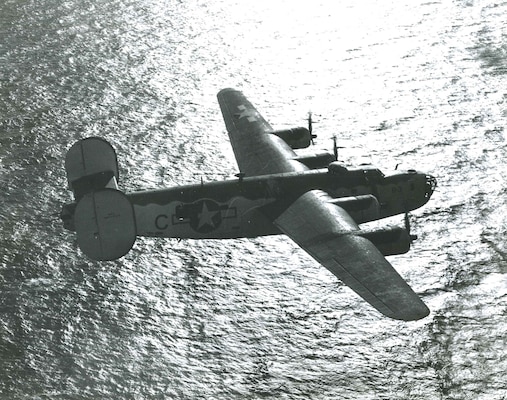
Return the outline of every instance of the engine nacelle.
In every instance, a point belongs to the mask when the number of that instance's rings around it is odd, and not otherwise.
[[[300,156],[293,158],[293,160],[297,160],[306,166],[310,169],[318,169],[328,167],[329,164],[333,162],[335,158],[334,155],[328,152],[321,152],[317,153],[308,155]]]
[[[390,227],[379,230],[368,232],[362,231],[359,235],[371,241],[384,256],[403,254],[410,250],[412,239],[406,229],[399,227]]]
[[[337,161],[336,161],[334,162],[333,162],[328,165],[328,169],[329,173],[334,175],[341,176],[347,175],[349,172],[348,168],[344,166],[341,162]]]
[[[380,205],[376,197],[372,195],[361,195],[359,196],[355,196],[339,198],[333,200],[332,203],[344,209],[353,218],[355,222],[359,224],[380,219]]]
[[[312,136],[310,132],[307,128],[301,127],[294,128],[285,130],[280,130],[269,132],[279,137],[283,140],[293,149],[298,149],[307,148],[311,144]]]

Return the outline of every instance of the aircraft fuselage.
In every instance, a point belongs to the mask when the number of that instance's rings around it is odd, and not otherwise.
[[[347,211],[359,223],[383,218],[413,210],[422,206],[428,201],[434,189],[434,178],[414,171],[398,172],[385,176],[379,170],[372,168],[362,168],[351,170],[338,166],[334,168],[313,170],[249,177],[183,186],[160,190],[138,192],[127,195],[134,207],[138,235],[147,236],[202,239],[207,238],[217,239],[226,238],[254,237],[281,233],[271,222],[291,204],[309,190],[322,190],[334,198],[341,207],[352,206]]]

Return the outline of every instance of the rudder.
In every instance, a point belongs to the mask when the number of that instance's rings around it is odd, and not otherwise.
[[[109,188],[118,189],[117,184],[119,177],[117,157],[114,149],[106,140],[96,137],[90,137],[78,141],[68,150],[65,160],[65,166],[69,187],[74,193],[76,201],[79,201],[83,195],[94,190],[105,188]]]
[[[106,140],[96,137],[90,137],[78,141],[68,150],[65,160],[65,166],[69,187],[74,193],[75,202],[63,206],[61,216],[65,228],[76,231],[78,244],[80,248],[89,258],[100,261],[114,260],[124,256],[132,247],[136,239],[137,231],[134,209],[128,197],[118,189],[117,183],[119,178],[117,157],[114,149]]]
[[[127,196],[120,191],[112,189],[104,189],[84,194],[77,205],[74,216],[78,245],[85,254],[92,259],[100,261],[108,261],[117,259],[127,254],[134,244],[137,232],[133,207]]]

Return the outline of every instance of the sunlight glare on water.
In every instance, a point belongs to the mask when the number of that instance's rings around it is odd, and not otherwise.
[[[507,207],[505,127],[507,108],[505,4],[496,1],[434,2],[322,1],[307,3],[262,0],[252,4],[236,1],[113,0],[108,2],[7,0],[0,4],[0,129],[0,398],[334,399],[504,399],[506,395],[506,255]],[[64,152],[79,138],[99,135],[112,143],[118,153],[121,189],[128,191],[223,179],[238,172],[215,96],[224,87],[239,88],[275,128],[305,126],[308,111],[314,112],[316,145],[307,151],[331,150],[333,134],[338,136],[341,160],[349,164],[373,163],[383,170],[415,168],[437,176],[439,185],[430,202],[411,216],[412,228],[419,236],[410,252],[389,260],[430,307],[431,316],[411,324],[389,320],[379,315],[285,236],[221,241],[164,240],[139,238],[130,253],[119,261],[100,263],[88,261],[77,248],[74,234],[64,231],[57,216],[62,203],[71,201],[63,169]],[[404,224],[402,216],[387,223]]]

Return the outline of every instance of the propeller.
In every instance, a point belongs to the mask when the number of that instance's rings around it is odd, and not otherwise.
[[[308,130],[310,134],[310,137],[312,145],[315,145],[314,139],[316,139],[318,135],[312,134],[313,130],[313,127],[312,112],[310,111],[309,110],[307,119],[308,125]]]
[[[337,139],[336,135],[333,135],[333,148],[334,160],[337,161],[338,161],[338,149],[342,149],[346,147],[336,145],[337,144]]]
[[[410,217],[408,211],[406,211],[404,216],[405,228],[410,239],[410,243],[418,239],[418,236],[413,234],[411,234]]]

